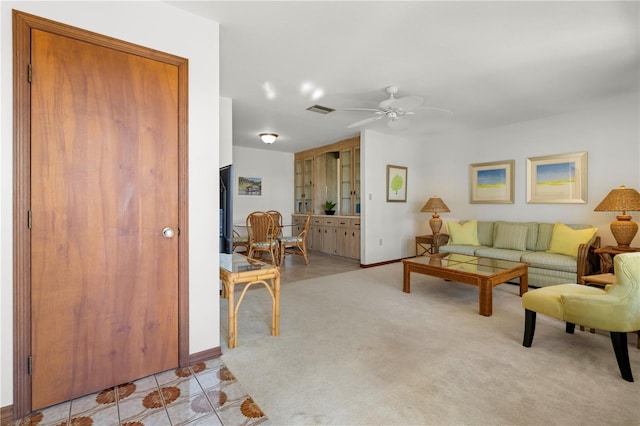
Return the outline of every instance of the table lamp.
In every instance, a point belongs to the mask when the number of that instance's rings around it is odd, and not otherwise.
[[[620,250],[631,250],[630,245],[638,230],[638,225],[631,220],[631,215],[626,214],[627,211],[640,211],[640,194],[635,189],[627,188],[623,185],[618,189],[611,190],[608,194],[593,211],[622,211],[622,214],[616,216],[616,220],[610,224],[610,230],[618,245],[616,248]]]
[[[442,221],[439,216],[437,212],[450,212],[450,211],[446,204],[438,196],[434,196],[429,199],[421,209],[421,212],[433,212],[432,218],[428,221],[431,228],[433,235],[435,235],[439,233],[442,226]]]

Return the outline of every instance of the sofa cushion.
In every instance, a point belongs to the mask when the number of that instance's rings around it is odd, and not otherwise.
[[[456,253],[460,254],[471,255],[471,256],[475,255],[475,251],[482,248],[491,248],[484,246],[460,245],[451,245],[447,244],[449,245],[439,246],[439,253]]]
[[[478,242],[479,240],[480,245],[487,246],[492,246],[493,244],[494,222],[482,221],[478,221],[477,224]]]
[[[449,235],[449,240],[448,244],[453,245],[466,245],[479,246],[480,244],[478,240],[477,229],[477,220],[472,220],[463,224],[452,222],[447,222],[447,227]]]
[[[482,248],[478,248],[475,252],[476,256],[507,260],[511,261],[520,262],[523,255],[528,252],[519,250],[503,249],[488,247],[484,247]]]
[[[555,224],[551,223],[540,223],[538,229],[538,237],[535,251],[548,251]],[[585,229],[593,227],[591,225],[579,224],[567,224],[567,226],[575,230]],[[593,237],[595,238],[595,233]]]
[[[521,256],[521,261],[527,263],[532,267],[560,271],[575,273],[577,272],[577,261],[576,257],[559,254],[544,252],[527,252]]]
[[[562,254],[570,256],[577,257],[578,253],[578,248],[580,244],[585,244],[591,241],[597,231],[597,228],[590,228],[575,230],[570,227],[559,222],[557,222],[554,226],[551,238],[547,252],[551,253]]]
[[[528,229],[526,225],[506,222],[498,222],[496,225],[495,238],[493,248],[504,249],[519,250],[523,251],[526,250],[526,242]]]

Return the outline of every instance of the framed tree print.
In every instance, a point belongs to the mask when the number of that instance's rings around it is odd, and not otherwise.
[[[407,192],[407,167],[391,165],[387,165],[387,202],[406,202]]]

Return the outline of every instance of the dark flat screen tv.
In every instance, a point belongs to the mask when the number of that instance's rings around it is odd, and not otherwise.
[[[220,248],[220,253],[232,253],[233,249],[232,241],[233,233],[233,165],[229,165],[224,167],[220,168],[220,216],[219,220]]]

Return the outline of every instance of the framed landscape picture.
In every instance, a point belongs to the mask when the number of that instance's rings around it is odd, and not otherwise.
[[[390,165],[387,165],[387,202],[406,202],[407,192],[407,167]]]
[[[250,177],[238,177],[238,196],[254,197],[258,197],[262,196],[262,178]]]
[[[587,203],[587,152],[571,153],[527,158],[527,203]]]
[[[499,203],[514,203],[514,175],[515,161],[512,160],[494,162],[470,164],[469,168],[470,190],[470,203],[485,203],[490,204]]]

